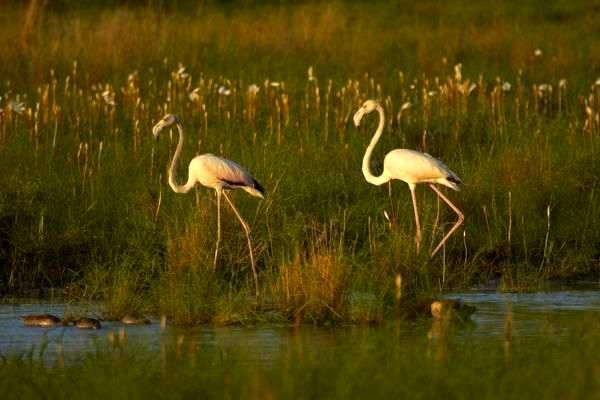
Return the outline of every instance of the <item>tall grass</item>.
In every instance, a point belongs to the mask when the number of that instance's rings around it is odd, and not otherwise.
[[[274,301],[283,319],[350,321],[361,292],[377,300],[363,312],[371,317],[394,302],[394,278],[400,273],[407,299],[441,290],[499,280],[505,289],[534,287],[547,279],[598,274],[599,215],[597,202],[600,88],[597,79],[600,64],[591,18],[584,7],[559,3],[532,17],[528,1],[499,7],[493,11],[458,1],[445,4],[392,2],[373,5],[311,3],[285,6],[201,7],[190,14],[153,7],[82,10],[60,13],[34,2],[27,8],[3,6],[0,30],[10,43],[0,49],[0,75],[0,188],[0,291],[13,293],[34,288],[73,285],[108,301],[109,314],[117,318],[129,308],[167,313],[182,322],[228,320],[227,315],[253,314],[245,298],[252,279],[243,231],[224,208],[223,245],[217,270],[208,267],[214,250],[216,211],[214,194],[202,187],[184,197],[174,194],[166,184],[166,171],[178,136],[153,144],[149,129],[166,111],[179,114],[187,133],[181,169],[196,153],[211,152],[244,164],[267,189],[267,200],[258,202],[239,192],[234,199],[252,227],[260,284],[271,296],[254,305],[260,308]],[[434,259],[414,250],[414,225],[408,192],[402,184],[393,183],[391,203],[385,189],[367,185],[360,172],[361,157],[377,122],[372,117],[357,131],[349,118],[366,98],[378,99],[386,109],[387,129],[373,157],[380,161],[389,149],[404,147],[426,151],[443,160],[466,182],[463,192],[450,195],[466,215],[466,222]],[[423,244],[434,244],[450,226],[452,216],[425,187],[417,191],[424,228]],[[242,308],[218,311],[228,300]]]
[[[289,319],[297,321],[307,320],[318,321],[336,320],[343,321],[348,315],[349,298],[351,294],[351,286],[350,277],[351,265],[348,259],[348,255],[344,254],[345,249],[343,220],[342,226],[329,225],[324,227],[314,227],[306,244],[296,246],[292,259],[283,263],[273,272],[272,283],[272,295],[275,303]]]

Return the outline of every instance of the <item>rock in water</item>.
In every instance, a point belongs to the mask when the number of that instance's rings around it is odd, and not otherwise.
[[[57,325],[61,323],[60,318],[50,314],[41,314],[37,315],[30,315],[22,317],[25,326],[40,327],[52,327]]]
[[[81,318],[73,321],[74,326],[81,329],[101,329],[101,325],[100,320],[93,318]]]
[[[122,322],[127,325],[140,325],[151,324],[151,321],[145,318],[141,317],[137,317],[130,315],[126,315],[122,318]]]
[[[465,304],[461,300],[444,299],[440,300],[432,300],[430,307],[431,316],[435,319],[443,319],[456,317],[457,318],[464,321],[468,320],[472,314],[476,311],[476,307]]]

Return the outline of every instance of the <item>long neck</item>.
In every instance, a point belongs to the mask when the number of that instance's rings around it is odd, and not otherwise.
[[[365,178],[369,183],[376,185],[380,185],[389,181],[389,178],[384,170],[380,176],[374,176],[371,170],[370,165],[370,161],[373,150],[375,146],[379,140],[383,132],[384,124],[385,119],[383,109],[378,103],[375,107],[379,114],[379,118],[380,118],[378,127],[364,155],[362,165],[362,171]]]
[[[177,127],[179,134],[179,138],[178,142],[170,167],[168,177],[169,184],[174,191],[178,193],[186,193],[193,188],[194,184],[192,180],[190,175],[186,184],[182,186],[177,183],[177,172],[178,164],[183,145],[184,138],[183,129],[180,123],[177,123]]]

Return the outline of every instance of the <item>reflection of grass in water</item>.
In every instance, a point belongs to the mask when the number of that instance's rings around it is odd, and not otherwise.
[[[292,345],[275,348],[274,359],[267,362],[256,359],[256,348],[247,349],[240,343],[231,348],[201,346],[190,338],[179,337],[159,353],[147,353],[134,346],[99,351],[76,362],[46,366],[34,357],[8,357],[0,367],[0,382],[4,399],[57,398],[97,398],[126,399],[199,397],[236,398],[381,398],[402,397],[417,398],[532,399],[597,398],[600,394],[598,355],[600,351],[600,327],[598,313],[576,313],[571,319],[559,321],[568,333],[558,336],[515,336],[509,333],[492,337],[456,336],[460,328],[441,323],[424,332],[415,331],[399,324],[374,329],[370,328],[354,331],[327,329],[318,341],[311,335],[303,336],[301,329]]]

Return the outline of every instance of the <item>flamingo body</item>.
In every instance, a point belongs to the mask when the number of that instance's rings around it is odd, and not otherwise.
[[[384,159],[384,168],[382,174],[378,176],[373,175],[370,166],[370,161],[373,150],[383,132],[385,118],[383,109],[379,103],[373,100],[367,100],[357,111],[353,117],[354,123],[358,127],[364,115],[377,111],[380,117],[378,127],[363,157],[362,168],[363,175],[368,182],[375,185],[381,185],[395,179],[406,182],[410,189],[413,204],[416,228],[416,233],[415,237],[418,251],[421,243],[421,230],[415,192],[416,185],[420,183],[427,183],[430,187],[458,216],[458,220],[430,255],[434,256],[441,247],[451,235],[463,222],[464,216],[460,210],[442,194],[435,184],[441,184],[459,192],[462,182],[458,176],[453,172],[441,161],[428,154],[408,149],[396,149],[389,152]]]
[[[251,265],[255,283],[256,297],[260,294],[250,235],[250,228],[224,190],[241,189],[256,197],[264,198],[264,188],[245,168],[233,161],[209,153],[197,156],[191,160],[188,170],[188,180],[183,186],[177,182],[177,170],[179,158],[182,150],[184,137],[183,128],[178,118],[172,114],[166,114],[153,128],[153,134],[156,139],[163,129],[176,126],[179,133],[179,140],[169,169],[168,180],[170,187],[177,193],[187,193],[198,184],[215,190],[217,197],[217,237],[214,257],[213,268],[216,268],[221,237],[221,219],[220,214],[221,196],[223,196],[240,222],[245,232],[248,244]]]
[[[225,189],[229,190],[240,189],[244,190],[255,197],[264,198],[264,189],[260,183],[242,166],[231,160],[223,158],[208,153],[196,157],[190,162],[188,180],[192,186],[198,183],[206,187],[213,188],[218,191]]]
[[[456,191],[460,191],[460,184],[462,183],[459,177],[447,167],[444,163],[428,154],[408,149],[397,149],[389,152],[384,159],[384,173],[391,179],[397,179],[413,185],[420,183],[437,183],[448,187]]]

